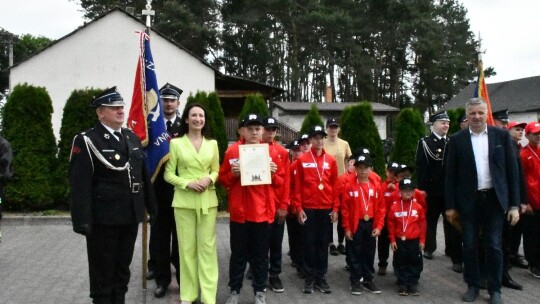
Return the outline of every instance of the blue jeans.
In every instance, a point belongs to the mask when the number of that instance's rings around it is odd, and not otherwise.
[[[488,289],[489,293],[500,292],[503,267],[502,238],[503,227],[505,219],[504,212],[499,203],[494,190],[491,190],[486,193],[477,192],[476,206],[471,213],[464,214],[460,214],[461,221],[463,232],[463,250],[464,272],[464,279],[468,286],[478,288],[480,287],[481,275],[478,254],[479,235],[481,234],[485,242],[485,260]]]

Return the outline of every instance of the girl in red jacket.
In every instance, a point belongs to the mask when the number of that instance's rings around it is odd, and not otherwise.
[[[392,250],[394,251],[393,260],[394,271],[397,278],[398,290],[399,295],[419,295],[417,286],[423,267],[422,251],[424,247],[426,235],[426,224],[425,210],[420,204],[413,200],[415,189],[411,179],[405,178],[399,182],[399,188],[401,196],[399,200],[394,202],[390,208],[387,215],[388,232]]]

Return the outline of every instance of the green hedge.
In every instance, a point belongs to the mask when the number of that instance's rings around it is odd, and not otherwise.
[[[395,135],[395,141],[391,155],[391,160],[402,164],[406,164],[414,168],[415,166],[416,151],[419,140],[426,135],[426,128],[421,114],[417,110],[410,108],[406,108],[401,110],[397,117]]]

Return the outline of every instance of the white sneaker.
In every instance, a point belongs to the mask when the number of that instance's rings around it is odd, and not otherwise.
[[[239,298],[239,296],[237,292],[235,291],[231,291],[226,302],[226,304],[238,304]]]
[[[263,292],[256,292],[255,297],[255,304],[266,304],[265,297],[265,293]]]

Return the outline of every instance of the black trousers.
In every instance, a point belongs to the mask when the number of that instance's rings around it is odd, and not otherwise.
[[[331,231],[333,226],[329,214],[331,213],[332,209],[304,209],[307,219],[303,226],[304,254],[304,270],[306,274],[306,280],[312,280],[321,278],[327,273],[328,267],[328,231]]]
[[[423,261],[418,239],[414,239],[402,241],[401,239],[396,239],[397,249],[393,255],[393,264],[394,272],[397,278],[397,284],[400,285],[413,286],[417,285],[423,268]]]
[[[255,292],[261,292],[265,290],[266,285],[266,281],[268,277],[268,242],[269,226],[268,222],[259,222],[261,223],[248,222],[242,223],[230,222],[230,241],[231,253],[229,267],[229,285],[232,291],[240,292],[247,263],[249,261],[252,273],[252,286]]]
[[[336,230],[337,230],[338,239],[338,243],[341,244],[344,242],[345,234],[344,230],[342,226],[342,216],[340,211],[338,211],[338,222]],[[332,229],[329,230],[328,235],[328,239],[329,239],[328,243],[333,243],[333,226]]]
[[[460,264],[463,262],[462,251],[462,244],[461,235],[447,220],[445,216],[445,202],[443,197],[439,197],[427,196],[427,202],[428,206],[426,215],[427,225],[426,238],[425,251],[433,253],[437,248],[437,242],[436,238],[438,221],[441,214],[443,218],[443,224],[445,243],[445,253],[451,258],[452,262]]]
[[[150,243],[151,263],[153,263],[153,268],[155,275],[156,284],[160,286],[168,286],[171,281],[171,262],[176,270],[176,279],[179,284],[179,248],[175,221],[174,216],[174,211],[169,202],[169,207],[159,208],[157,217],[154,224],[151,226]]]
[[[302,227],[298,221],[296,215],[292,214],[287,216],[286,220],[287,226],[288,239],[290,251],[290,257],[292,261],[297,265],[297,269],[303,269],[304,260],[303,255]]]
[[[381,230],[381,233],[377,239],[377,248],[379,263],[378,261],[378,266],[381,267],[387,267],[390,249],[390,241],[388,237],[388,230],[386,226]]]
[[[533,215],[523,215],[523,221],[524,235],[523,233],[524,241],[524,250],[525,256],[531,268],[540,268],[540,210],[535,210]]]
[[[130,277],[130,271],[129,267],[132,260],[135,242],[137,237],[138,229],[138,223],[127,225],[104,225],[94,224],[92,228],[92,233],[86,237],[90,279],[90,296],[93,300],[93,303],[106,304],[115,304],[124,303]]]
[[[510,256],[518,256],[519,248],[520,247],[523,233],[523,221],[518,221],[515,226],[511,226],[510,233],[508,248]]]
[[[350,283],[359,282],[362,277],[366,283],[373,280],[375,251],[376,249],[376,239],[371,235],[372,231],[372,220],[368,221],[361,219],[359,222],[358,228],[353,237],[352,241],[348,242],[348,247],[347,251],[350,269]]]
[[[278,224],[277,217],[273,223],[269,225],[269,237],[268,241],[269,245],[269,268],[268,270],[270,275],[279,275],[283,269],[281,267],[282,263],[282,244],[284,233],[285,223]]]

